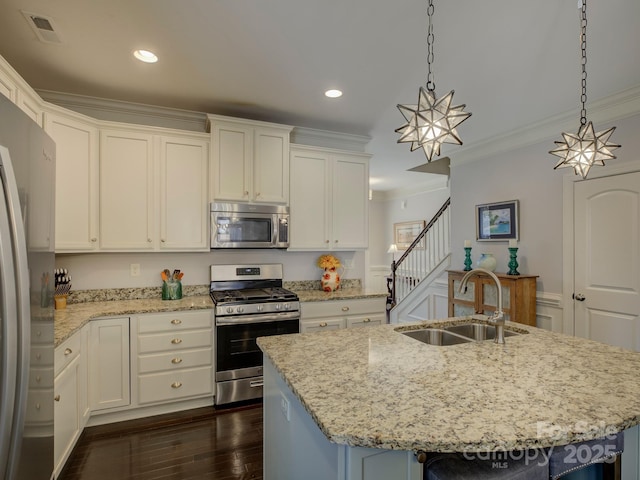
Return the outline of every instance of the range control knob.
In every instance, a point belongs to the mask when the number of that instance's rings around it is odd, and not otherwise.
[[[275,310],[278,311],[280,311],[282,307],[282,305],[280,304],[276,304],[275,306]]]
[[[242,313],[244,310],[245,309],[241,306],[238,306],[236,309],[237,313]]]
[[[262,312],[264,310],[264,306],[262,305],[258,305],[257,307],[257,311],[260,312]]]
[[[283,306],[284,311],[285,310],[289,310],[291,307],[289,303],[285,303]]]
[[[233,311],[233,307],[230,307],[230,306],[226,308],[227,313],[233,313],[234,309]]]

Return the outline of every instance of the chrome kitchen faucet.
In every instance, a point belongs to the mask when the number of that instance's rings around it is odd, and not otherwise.
[[[481,274],[486,274],[495,282],[497,290],[497,303],[496,310],[492,316],[488,319],[491,324],[495,325],[496,329],[496,334],[494,340],[495,343],[501,344],[505,344],[504,333],[504,324],[505,324],[502,299],[502,290],[500,281],[494,273],[485,269],[477,268],[466,273],[462,279],[459,288],[460,293],[466,292],[468,279],[474,275]]]

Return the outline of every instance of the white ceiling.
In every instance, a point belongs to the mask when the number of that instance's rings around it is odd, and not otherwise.
[[[374,155],[371,164],[372,189],[386,190],[423,183],[430,175],[404,171],[427,161],[421,151],[409,152],[409,144],[398,144],[395,129],[405,122],[395,105],[417,103],[418,88],[426,83],[426,0],[1,0],[0,5],[0,52],[33,88],[285,123],[292,125],[371,136],[367,150]],[[493,137],[560,115],[575,112],[577,131],[580,85],[578,0],[436,0],[434,21],[435,47],[434,75],[438,98],[455,89],[454,104],[464,104],[472,116],[458,128],[466,150]],[[588,4],[587,55],[589,102],[640,86],[640,0],[591,0]],[[50,45],[38,41],[20,10],[51,17],[63,43]],[[156,65],[141,64],[130,53],[138,47],[155,51],[161,59]],[[344,97],[331,100],[322,96],[326,88],[342,88]],[[441,153],[455,159],[457,146],[446,146]],[[556,158],[548,155],[550,169]]]

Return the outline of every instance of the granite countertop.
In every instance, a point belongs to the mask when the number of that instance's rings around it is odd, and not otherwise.
[[[93,318],[149,313],[188,310],[207,309],[213,309],[214,305],[208,294],[196,295],[184,297],[180,300],[162,301],[159,296],[159,292],[152,291],[149,295],[156,295],[155,298],[125,299],[102,301],[82,301],[68,304],[66,309],[54,310],[55,326],[54,330],[55,346],[60,344]],[[370,291],[359,287],[348,288],[329,293],[318,290],[296,289],[294,284],[292,289],[297,293],[301,302],[312,301],[324,301],[380,297],[386,297],[386,293]],[[113,292],[103,296],[103,290],[77,294],[80,298],[89,299],[111,297]],[[195,291],[203,291],[202,287]]]
[[[56,347],[78,330],[93,318],[116,316],[123,316],[147,313],[209,309],[213,309],[213,302],[208,295],[184,297],[180,300],[142,299],[87,302],[67,305],[67,309],[55,310],[54,317],[54,343]]]
[[[373,298],[383,298],[387,297],[387,293],[378,291],[364,289],[362,288],[341,288],[333,292],[325,292],[319,289],[315,290],[293,290],[298,295],[300,302],[328,301]]]
[[[599,437],[640,424],[640,354],[580,338],[507,322],[507,327],[524,329],[530,333],[507,337],[505,346],[488,341],[441,347],[427,345],[396,332],[394,328],[409,329],[419,328],[422,324],[399,327],[393,325],[259,338],[259,345],[327,438],[334,443],[387,449],[438,451],[442,452],[516,450],[568,444]],[[468,320],[462,317],[448,321]]]

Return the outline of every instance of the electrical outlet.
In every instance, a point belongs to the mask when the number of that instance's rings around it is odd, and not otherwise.
[[[140,268],[140,264],[130,264],[130,276],[132,277],[136,277],[140,276],[141,269]]]
[[[290,421],[290,404],[288,399],[287,399],[283,393],[281,393],[281,410],[283,414],[287,421]]]

